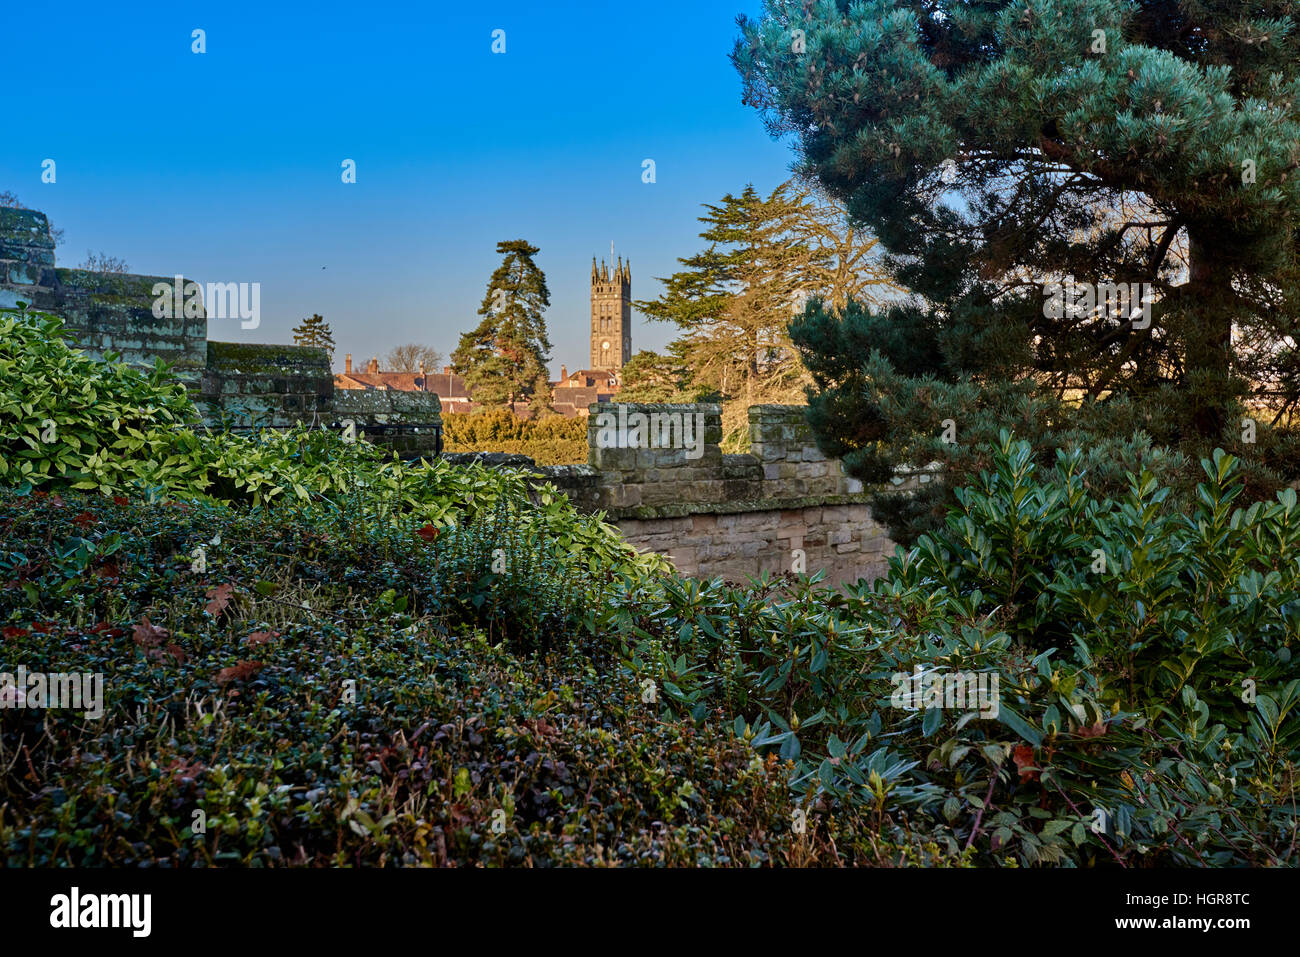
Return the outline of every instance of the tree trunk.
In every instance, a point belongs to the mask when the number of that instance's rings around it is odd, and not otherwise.
[[[1189,230],[1190,277],[1184,292],[1186,380],[1184,387],[1188,395],[1193,426],[1198,436],[1212,443],[1222,442],[1232,396],[1232,326],[1237,303],[1231,284],[1232,271],[1226,259],[1196,231]]]

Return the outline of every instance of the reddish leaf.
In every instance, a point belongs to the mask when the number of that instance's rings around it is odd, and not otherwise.
[[[6,640],[25,636],[30,633],[27,629],[16,626],[6,626],[0,632]]]
[[[132,626],[134,640],[137,645],[146,649],[157,648],[171,635],[168,630],[152,624],[147,613],[141,623]]]
[[[56,626],[51,623],[37,622],[32,624],[31,630],[38,633],[47,634],[56,630]]]
[[[121,506],[125,506],[129,504],[129,502],[127,498],[120,496],[114,496],[112,500],[115,504]]]
[[[240,661],[236,665],[223,669],[217,673],[215,680],[218,685],[224,686],[234,681],[242,681],[254,676],[265,667],[264,663],[253,661]]]
[[[171,657],[177,664],[182,663],[187,660],[187,655],[177,644],[170,644],[161,649],[155,648],[147,652],[148,657],[154,660],[162,661],[167,657]]]
[[[176,758],[163,770],[171,774],[174,780],[180,782],[196,780],[207,769],[202,763],[196,760],[188,764],[184,759]]]
[[[415,534],[428,542],[431,542],[438,537],[439,531],[436,527],[431,524],[426,524],[425,526],[417,530]]]
[[[89,513],[84,511],[73,519],[74,523],[83,528],[87,528],[97,523],[97,519]]]
[[[205,611],[214,616],[220,615],[228,605],[233,591],[233,584],[222,584],[209,589],[205,594],[210,600],[206,606]]]
[[[1038,781],[1040,777],[1040,771],[1036,766],[1034,751],[1031,746],[1022,744],[1015,747],[1012,755],[1022,781]]]
[[[251,634],[246,638],[245,643],[250,647],[256,647],[263,644],[269,643],[272,639],[280,636],[280,632],[273,632],[259,631]]]

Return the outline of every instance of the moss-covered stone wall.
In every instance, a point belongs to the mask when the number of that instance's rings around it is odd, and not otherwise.
[[[206,319],[201,313],[196,317],[156,318],[153,313],[155,284],[175,284],[175,277],[98,273],[55,267],[54,244],[45,215],[35,210],[0,208],[0,307],[11,307],[23,301],[33,308],[61,316],[76,344],[94,354],[117,353],[126,363],[149,366],[160,358],[173,365],[178,376],[195,386],[206,362]]]
[[[236,425],[255,425],[267,427],[285,427],[300,423],[329,425],[334,417],[333,404],[335,392],[328,354],[323,348],[208,341],[206,361],[197,402],[206,421]]]

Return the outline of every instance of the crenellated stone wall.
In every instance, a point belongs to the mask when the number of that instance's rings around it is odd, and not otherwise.
[[[801,406],[760,405],[749,409],[751,454],[721,454],[721,408],[716,405],[683,405],[600,403],[590,406],[588,465],[536,468],[585,511],[603,511],[633,546],[667,555],[684,574],[741,581],[764,572],[824,571],[829,582],[843,584],[880,576],[895,546],[870,513],[868,492],[859,481],[845,475],[841,463],[819,452]],[[699,426],[684,436],[703,440],[689,447],[682,441],[655,444],[666,433],[663,428],[633,432],[637,423],[671,423],[687,415]],[[913,489],[933,478],[931,468],[903,471],[892,480],[896,488]],[[669,439],[684,434],[669,427]]]
[[[207,360],[196,402],[206,421],[225,421],[229,424],[280,428],[332,418],[334,398],[333,375],[324,348],[207,341]]]
[[[394,390],[351,390],[339,389],[333,392],[333,415],[335,423],[349,419],[366,426],[361,430],[366,437],[406,456],[420,454],[435,455],[440,449],[440,433],[429,427],[441,425],[441,402],[437,393]],[[404,426],[401,432],[375,433],[373,426]]]

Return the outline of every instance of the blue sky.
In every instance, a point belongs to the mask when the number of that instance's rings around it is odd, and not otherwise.
[[[58,263],[76,266],[90,249],[123,257],[135,273],[188,276],[203,282],[261,282],[262,324],[243,331],[236,319],[210,322],[211,339],[286,343],[297,320],[319,311],[335,329],[337,367],[349,351],[357,362],[405,341],[427,342],[446,354],[473,324],[502,240],[524,238],[536,245],[551,291],[552,370],[586,366],[589,262],[611,249],[633,261],[633,298],[655,297],[677,258],[698,251],[701,206],[751,182],[765,192],[787,178],[793,157],[787,145],[770,140],[756,112],[740,104],[740,81],[728,59],[739,13],[757,14],[758,0],[657,0],[651,3],[176,3],[5,4],[6,75],[10,77],[0,183],[67,232]],[[673,329],[634,317],[633,348],[662,348]],[[57,183],[42,184],[40,166],[47,157],[57,162]],[[357,184],[341,183],[342,160],[356,160]],[[206,30],[207,53],[190,52],[194,28]],[[493,29],[506,30],[506,53],[491,53]],[[642,183],[642,160],[656,162],[656,183]]]

